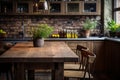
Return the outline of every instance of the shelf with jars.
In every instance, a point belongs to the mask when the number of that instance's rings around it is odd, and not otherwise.
[[[54,38],[78,38],[79,37],[79,33],[78,33],[80,28],[78,27],[67,27],[63,29],[61,29],[58,31],[56,32],[58,33],[53,33],[51,37]]]

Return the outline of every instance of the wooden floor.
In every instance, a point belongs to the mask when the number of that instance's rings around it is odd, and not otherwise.
[[[35,80],[51,80],[51,73],[49,72],[36,72],[35,75]],[[94,79],[90,79],[93,80],[113,80],[109,78],[105,75],[103,74],[101,75],[96,75]],[[0,80],[8,80],[6,78],[6,74],[2,73],[1,75],[0,73]],[[68,80],[76,80],[78,79],[71,78]],[[27,76],[26,79],[27,80]],[[9,80],[11,80],[10,78]]]

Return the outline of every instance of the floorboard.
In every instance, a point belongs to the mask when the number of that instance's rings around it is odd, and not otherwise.
[[[51,72],[47,71],[48,72],[39,72],[39,71],[35,73],[35,80],[52,80],[51,77]],[[113,80],[111,79],[105,75],[103,74],[99,75],[96,75],[94,79],[91,80]],[[3,73],[1,74],[0,75],[0,80],[7,80],[6,77],[7,76]],[[78,79],[71,78],[68,80],[76,80]],[[27,76],[26,79],[27,80]],[[10,80],[11,80],[11,79],[10,78]]]

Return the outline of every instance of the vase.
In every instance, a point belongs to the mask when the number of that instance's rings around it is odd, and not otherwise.
[[[36,47],[42,47],[44,44],[44,38],[39,38],[41,39],[34,39],[33,42],[33,46]]]

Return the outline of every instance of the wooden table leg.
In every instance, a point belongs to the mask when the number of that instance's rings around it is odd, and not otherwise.
[[[64,63],[54,63],[54,68],[52,70],[52,80],[64,80]]]
[[[34,80],[35,79],[34,75],[35,77],[34,73],[35,74],[34,70],[28,70],[28,80]]]
[[[16,63],[15,66],[15,70],[14,68],[15,72],[15,76],[14,74],[15,77],[15,80],[25,80],[25,76],[24,63]]]

